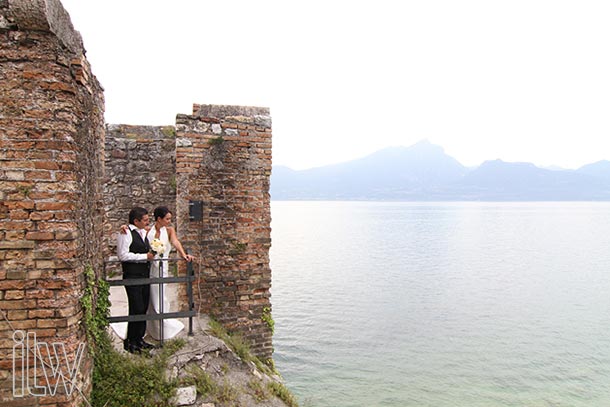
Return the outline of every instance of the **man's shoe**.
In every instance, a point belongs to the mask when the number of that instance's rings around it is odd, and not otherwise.
[[[141,347],[134,343],[128,340],[124,340],[123,344],[124,350],[125,350],[130,353],[134,354],[138,354],[141,353]]]
[[[140,354],[141,352],[141,348],[135,345],[130,344],[128,347],[127,351],[130,353],[135,354]]]
[[[146,350],[150,349],[154,349],[156,347],[153,345],[148,343],[143,340],[140,340],[137,345],[138,345],[139,348]]]

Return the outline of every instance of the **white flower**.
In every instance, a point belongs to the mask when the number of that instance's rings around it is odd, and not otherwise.
[[[162,255],[163,254],[165,250],[165,245],[160,239],[156,238],[151,242],[151,249],[154,253],[158,255]]]

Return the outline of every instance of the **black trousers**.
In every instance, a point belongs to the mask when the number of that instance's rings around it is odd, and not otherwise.
[[[146,314],[148,308],[150,295],[150,285],[145,285],[125,286],[128,299],[129,311],[129,315],[142,315]],[[146,321],[138,321],[136,322],[128,322],[127,336],[127,340],[133,343],[137,343],[142,340],[146,332]],[[149,278],[148,272],[146,275],[137,273],[139,274],[124,274],[123,279],[128,280],[126,279]]]

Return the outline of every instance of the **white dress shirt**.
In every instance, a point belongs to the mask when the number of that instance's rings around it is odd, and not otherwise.
[[[135,226],[129,223],[129,231],[124,234],[119,231],[117,238],[117,253],[119,260],[123,262],[136,261],[147,260],[147,253],[133,253],[128,250],[132,242],[132,235],[131,231],[135,229],[141,236],[144,229],[139,229]]]

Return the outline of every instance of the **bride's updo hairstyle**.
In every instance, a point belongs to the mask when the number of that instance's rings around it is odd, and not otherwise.
[[[167,214],[171,212],[166,206],[162,206],[155,208],[153,213],[154,219],[155,221],[160,218],[164,218]]]

